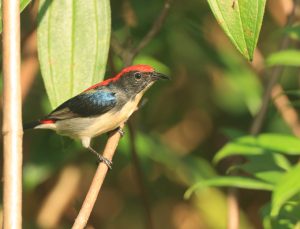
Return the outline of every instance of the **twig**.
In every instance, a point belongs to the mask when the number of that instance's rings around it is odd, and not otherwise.
[[[135,56],[151,41],[160,30],[168,14],[172,1],[173,0],[165,0],[163,8],[160,14],[148,32],[143,38],[138,45],[134,48],[128,47],[124,47],[112,33],[111,40],[111,46],[116,55],[118,55],[122,60],[125,66],[131,65]],[[133,127],[129,121],[129,126],[131,146],[131,150],[134,168],[135,168],[136,177],[140,188],[140,192],[141,196],[145,209],[146,216],[147,222],[146,224],[149,229],[153,228],[151,213],[147,192],[145,185],[143,181],[143,174],[135,147],[135,137]]]
[[[99,164],[90,187],[79,213],[72,227],[72,229],[83,229],[86,225],[94,205],[107,173],[108,169],[107,165],[103,163],[99,163]],[[108,159],[112,161],[115,152],[119,142],[121,136],[119,132],[115,132],[111,134],[110,134],[103,152],[103,156]],[[121,128],[125,127],[121,124]]]
[[[300,138],[300,124],[297,112],[296,111],[292,105],[291,107],[291,102],[290,102],[288,97],[284,94],[284,91],[281,85],[277,84],[273,87],[271,94],[273,101],[273,102],[275,106],[279,112],[281,114],[282,118],[292,131],[294,135]]]
[[[21,120],[21,97],[20,74],[20,17],[19,0],[3,0],[3,6],[2,10],[3,20],[3,98],[3,126],[4,158],[4,179],[3,202],[3,229],[18,229],[22,227],[22,138],[23,134]]]
[[[24,50],[23,48],[24,58],[21,67],[21,74],[22,100],[24,101],[30,89],[37,74],[39,69],[39,65],[37,57],[36,31],[33,31],[24,43]]]
[[[283,66],[275,66],[272,70],[268,78],[269,80],[267,84],[263,99],[262,105],[253,122],[250,129],[250,134],[257,135],[261,130],[263,123],[265,119],[269,104],[273,88],[277,83],[281,76],[284,69]],[[239,216],[237,190],[233,188],[229,190],[228,197],[229,210],[228,217],[228,229],[238,229],[239,225]],[[299,0],[295,0],[292,12],[288,17],[287,24],[288,27],[294,21],[296,8],[298,3],[300,2]],[[283,50],[287,48],[290,43],[290,38],[286,35],[283,39],[280,45],[279,50]]]
[[[239,208],[238,199],[237,197],[238,193],[236,188],[230,188],[228,194],[227,198],[228,210],[228,214],[227,219],[228,217],[228,222],[227,229],[238,229],[239,227]]]
[[[285,67],[281,66],[277,66],[272,69],[272,70],[269,76],[268,77],[269,80],[267,84],[263,99],[262,105],[254,120],[250,129],[250,133],[253,135],[257,135],[260,131],[264,122],[268,108],[269,102],[270,102],[271,94],[273,88],[276,84],[280,78]],[[300,4],[300,0],[295,0],[294,2],[293,9],[288,18],[286,26],[290,25],[294,22],[297,5]],[[290,44],[290,40],[288,36],[289,35],[285,35],[280,45],[279,50],[280,51],[286,49]]]
[[[136,177],[138,184],[140,188],[140,193],[143,204],[145,208],[145,213],[147,221],[147,223],[146,224],[148,229],[152,229],[154,228],[153,225],[151,212],[148,195],[146,187],[143,181],[143,173],[140,164],[139,158],[136,150],[135,141],[135,135],[134,128],[132,124],[133,123],[129,121],[128,125],[130,137],[130,141],[132,156],[133,163],[135,170]]]
[[[154,23],[149,31],[135,48],[127,47],[123,47],[122,45],[114,35],[115,34],[112,34],[111,39],[111,46],[114,52],[123,60],[124,64],[124,66],[128,66],[132,64],[134,57],[151,41],[160,30],[168,14],[171,4],[173,0],[165,0],[165,2],[162,10],[160,14]]]
[[[155,36],[160,30],[168,14],[172,1],[173,0],[166,0],[164,4],[164,6],[159,16],[155,22],[153,23],[152,27],[142,40],[140,42],[136,48],[132,50],[133,56],[134,56],[142,50]]]
[[[150,30],[135,49],[128,48],[124,48],[114,35],[111,36],[111,46],[115,53],[120,56],[123,61],[125,66],[132,64],[134,58],[138,53],[142,49],[153,39],[160,29],[165,19],[170,7],[170,2],[173,0],[166,0],[164,6],[163,10],[158,18],[154,23]],[[72,228],[73,229],[81,229],[85,227],[94,205],[97,197],[102,185],[108,169],[106,165],[101,162],[98,167],[86,197],[79,213]],[[117,147],[120,137],[120,133],[115,133],[110,136],[106,144],[103,154],[103,156],[111,160]],[[142,183],[142,175],[140,180]],[[142,190],[143,194],[141,195],[146,195]],[[150,210],[146,210],[150,214]],[[147,218],[151,220],[151,216]],[[139,163],[138,160],[135,162]],[[136,168],[139,172],[138,168]],[[151,226],[152,224],[150,220]]]

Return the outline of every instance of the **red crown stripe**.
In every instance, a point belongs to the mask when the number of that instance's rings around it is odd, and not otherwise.
[[[115,76],[116,77],[110,78],[94,85],[90,87],[83,91],[85,92],[89,90],[93,89],[97,87],[104,86],[108,85],[109,83],[117,80],[126,73],[131,71],[148,72],[153,72],[154,70],[155,69],[148,65],[134,65],[123,69],[120,73]]]

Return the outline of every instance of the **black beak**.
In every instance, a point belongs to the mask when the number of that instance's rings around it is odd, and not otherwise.
[[[155,72],[153,72],[152,75],[152,79],[155,80],[163,79],[164,80],[170,80],[170,77],[161,73]]]

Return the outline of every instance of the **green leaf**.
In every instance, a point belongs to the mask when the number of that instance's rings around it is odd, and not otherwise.
[[[283,50],[285,51],[276,52],[272,54],[267,58],[266,63],[269,66],[279,65],[290,66],[300,66],[300,51],[294,50]]]
[[[217,187],[234,187],[247,189],[264,190],[271,190],[273,189],[273,185],[262,181],[251,178],[245,177],[229,176],[225,176],[227,177],[216,177],[198,182],[188,189],[184,195],[185,198],[189,198],[193,192],[194,192],[198,189],[199,189],[212,186]]]
[[[257,137],[258,143],[261,147],[266,149],[283,153],[291,155],[299,155],[300,153],[300,142],[299,138],[296,137],[291,135],[275,134],[262,134]]]
[[[254,137],[250,136],[246,136],[244,137],[238,138],[233,141],[228,143],[217,152],[213,160],[214,163],[217,163],[224,158],[229,156],[238,155],[262,155],[264,151],[263,149],[258,146],[256,146],[256,141]]]
[[[274,188],[273,194],[272,195],[272,199],[271,203],[272,203],[271,211],[271,215],[273,216],[277,216],[282,206],[291,198],[295,195],[300,192],[300,184],[299,180],[300,174],[300,166],[298,165],[296,166],[290,170],[280,179],[278,183]]]
[[[232,167],[229,169],[230,171],[235,170],[241,170],[252,175],[254,177],[272,184],[277,184],[280,177],[291,167],[289,162],[284,155],[276,153],[265,153],[267,154],[251,156],[246,156],[247,160],[247,162],[241,165],[236,165]]]
[[[20,12],[22,12],[31,1],[32,0],[20,0]],[[2,1],[0,1],[0,33],[2,33],[2,28],[3,30],[2,25]]]
[[[82,0],[70,1],[65,0],[57,1],[41,0],[39,4],[38,27],[38,51],[44,83],[53,109],[64,101],[77,94],[93,84],[102,80],[104,75],[109,46],[111,25],[110,18],[110,5],[109,0],[89,1]]]
[[[238,155],[261,155],[267,152],[278,152],[290,155],[300,155],[300,140],[292,135],[272,134],[262,134],[256,137],[252,136],[246,136],[238,138],[233,141],[228,143],[220,150],[219,150],[214,158],[214,163],[218,162],[222,159],[229,156]]]
[[[225,0],[208,0],[209,5],[217,20],[220,25],[224,31],[236,47],[247,59],[252,60],[255,47],[257,43],[262,23],[264,12],[266,0]]]

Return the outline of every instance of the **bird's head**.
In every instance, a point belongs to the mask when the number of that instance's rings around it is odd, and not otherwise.
[[[163,79],[169,79],[169,77],[161,73],[157,72],[156,72],[154,68],[148,65],[134,65],[125,68],[119,73],[114,77],[106,80],[87,89],[86,91],[96,88],[100,86],[106,86],[112,83],[115,86],[123,90],[128,94],[135,95],[139,94],[141,92],[145,92],[152,84],[158,80]]]
[[[113,81],[116,86],[120,87],[126,91],[126,93],[130,93],[132,95],[136,95],[140,93],[141,92],[145,92],[152,84],[158,80],[163,79],[169,79],[169,77],[161,73],[154,71],[156,70],[152,67],[147,65],[136,65],[128,67],[127,67],[122,70],[118,75],[111,79],[111,81]]]
[[[161,73],[156,72],[154,68],[150,66],[146,65],[135,65],[123,69],[115,78],[117,78],[118,84],[121,85],[128,90],[134,91],[137,93],[145,89],[145,88],[149,88],[152,84],[158,80],[163,79],[168,79],[170,78]]]

